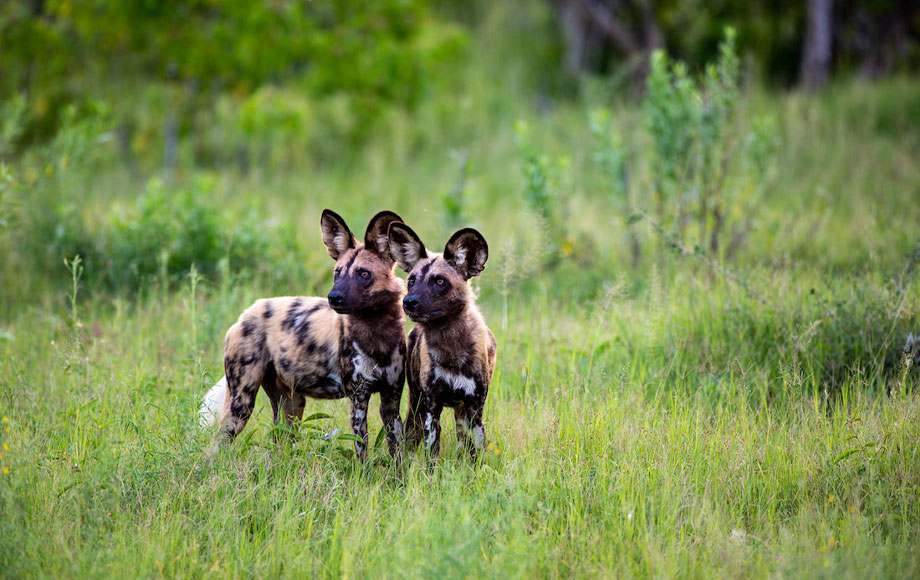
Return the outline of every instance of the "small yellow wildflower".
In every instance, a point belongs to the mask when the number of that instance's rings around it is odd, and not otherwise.
[[[7,416],[3,416],[2,419],[3,422],[9,422],[9,418]]]
[[[570,256],[574,253],[575,237],[570,234],[564,241],[561,248],[562,253],[566,256]]]
[[[9,472],[9,470],[7,466],[3,466],[3,472],[4,474],[8,474]]]
[[[7,444],[3,444],[3,449],[4,451],[8,451],[8,449],[9,449]]]

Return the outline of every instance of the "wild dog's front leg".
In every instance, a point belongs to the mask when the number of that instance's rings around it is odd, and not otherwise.
[[[384,427],[386,435],[388,450],[391,456],[400,461],[402,455],[401,450],[403,435],[403,427],[399,412],[399,405],[402,391],[401,386],[380,392],[380,414]]]
[[[438,401],[431,401],[424,405],[424,409],[422,414],[425,448],[427,452],[432,458],[436,458],[439,454],[440,450],[440,438],[441,432],[440,421],[440,417],[443,410],[443,404]]]
[[[367,412],[370,395],[369,390],[365,387],[361,387],[356,390],[351,397],[351,411],[352,415],[351,420],[351,424],[353,432],[362,442],[355,441],[354,446],[357,457],[362,461],[367,458],[368,441],[367,418]]]
[[[454,408],[456,431],[458,443],[459,447],[468,452],[472,452],[473,446],[470,435],[471,423],[470,418],[470,409],[465,405],[461,405]]]
[[[470,433],[472,440],[472,445],[469,449],[471,458],[474,462],[477,458],[478,453],[482,451],[485,445],[485,435],[484,426],[482,420],[483,409],[480,408],[471,410],[470,415]]]
[[[482,420],[482,409],[465,405],[459,406],[455,409],[455,415],[457,434],[459,445],[469,453],[472,460],[476,461],[478,453],[483,449],[485,438],[484,428]]]

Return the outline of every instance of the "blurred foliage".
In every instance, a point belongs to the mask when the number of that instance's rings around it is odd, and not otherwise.
[[[167,185],[155,178],[137,193],[103,207],[100,203],[90,204],[73,187],[74,169],[92,172],[107,161],[107,149],[99,146],[110,137],[108,112],[102,107],[80,118],[72,105],[61,112],[61,128],[47,144],[27,150],[17,164],[0,164],[0,251],[6,257],[0,268],[3,278],[20,280],[15,294],[25,299],[40,278],[59,279],[61,258],[82,257],[88,283],[94,288],[128,293],[153,284],[170,285],[185,277],[194,264],[200,274],[212,280],[225,275],[257,277],[282,283],[291,279],[308,280],[304,266],[288,257],[298,255],[297,230],[290,221],[278,226],[265,223],[264,212],[258,211],[259,198],[233,211],[221,206],[214,179],[205,174],[179,184]],[[4,137],[13,138],[19,132],[21,100],[13,99],[0,108],[4,123]],[[9,141],[0,138],[0,148],[9,147]]]
[[[655,216],[656,228],[668,234],[671,246],[728,258],[745,242],[765,195],[770,193],[777,162],[775,152],[776,138],[769,117],[748,118],[742,114],[739,89],[739,65],[733,29],[727,28],[716,61],[707,64],[698,79],[691,77],[686,64],[671,59],[662,51],[653,52],[642,109],[643,125],[651,141],[651,154],[641,157],[630,154],[641,145],[625,143],[608,110],[598,110],[591,117],[591,128],[597,140],[595,158],[600,164],[613,199],[631,226],[645,211]],[[643,173],[651,176],[650,187],[634,190],[628,175]],[[638,241],[633,239],[633,263],[638,260]],[[632,215],[633,206],[641,213]],[[648,167],[635,166],[644,161]]]
[[[101,103],[107,108],[122,159],[136,177],[145,177],[165,166],[174,173],[176,163],[208,167],[235,165],[242,171],[291,167],[293,150],[307,150],[318,162],[348,160],[389,115],[418,110],[419,103],[432,102],[443,118],[456,115],[464,97],[484,83],[502,83],[543,112],[593,82],[563,65],[567,51],[560,0],[526,0],[518,3],[446,2],[442,0],[322,1],[294,0],[251,1],[239,0],[23,0],[0,4],[0,101],[19,100],[21,123],[12,137],[4,130],[0,159],[8,160],[33,145],[47,143],[62,124],[64,111],[88,114]],[[615,15],[634,37],[653,36],[661,41],[638,47],[640,52],[663,46],[668,57],[688,64],[674,75],[693,77],[717,56],[725,24],[738,30],[736,71],[740,80],[761,79],[772,85],[793,85],[799,71],[806,10],[802,2],[666,1],[616,3]],[[869,75],[915,67],[920,61],[915,36],[920,23],[920,10],[903,1],[848,0],[835,3],[834,67],[840,72],[860,71]],[[615,99],[633,67],[659,66],[592,40],[600,54],[588,70],[599,74]],[[508,102],[492,97],[484,106],[499,116],[508,113]],[[677,109],[674,102],[665,109],[676,115],[694,113]],[[669,146],[678,149],[687,147],[686,135]],[[686,80],[674,84],[672,91],[686,90]],[[654,24],[657,34],[643,32],[643,26]]]
[[[205,126],[193,123],[195,110],[207,109],[217,94],[230,94],[246,114],[260,88],[291,81],[308,100],[344,94],[357,121],[351,126],[358,132],[368,129],[386,105],[412,107],[464,43],[463,30],[433,18],[423,2],[416,0],[388,0],[380,2],[308,2],[304,1],[252,2],[245,0],[147,1],[107,0],[84,2],[69,0],[34,0],[0,5],[0,70],[0,99],[23,93],[28,98],[34,115],[18,140],[19,148],[33,141],[47,139],[58,125],[63,107],[95,97],[110,101],[120,118],[133,118],[135,104],[121,100],[124,90],[157,82],[168,90],[170,104],[186,120],[185,132]],[[242,123],[261,130],[258,121],[277,122],[251,116]]]
[[[671,56],[689,64],[692,71],[698,70],[716,55],[724,27],[731,26],[738,30],[740,54],[744,55],[745,71],[771,86],[793,86],[799,81],[808,17],[808,2],[796,0],[758,0],[743,2],[736,0],[657,0],[651,3],[640,0],[554,0],[555,4],[576,17],[579,22],[569,33],[569,41],[581,46],[580,68],[604,75],[632,68],[644,73],[644,55],[661,47]],[[827,23],[832,35],[832,73],[845,75],[860,74],[873,78],[894,72],[917,70],[920,63],[920,5],[910,0],[834,0]],[[604,20],[616,21],[622,31],[616,35],[604,34]]]
[[[567,200],[563,181],[571,161],[564,155],[554,159],[539,151],[531,140],[527,123],[519,120],[515,125],[520,169],[523,180],[523,195],[526,206],[533,214],[540,237],[538,241],[542,246],[542,255],[545,267],[552,268],[557,266],[569,236],[564,218],[567,213]]]
[[[93,250],[102,262],[100,272],[111,287],[117,289],[135,289],[166,274],[168,283],[185,275],[194,266],[203,277],[213,279],[229,270],[275,280],[283,279],[285,274],[301,276],[304,272],[290,270],[297,262],[289,263],[287,273],[274,268],[286,255],[294,255],[298,250],[293,230],[268,227],[259,221],[257,211],[248,215],[233,215],[220,209],[211,201],[214,196],[214,181],[203,176],[183,187],[171,190],[155,179],[129,207],[114,207],[106,214],[100,231],[96,233],[97,243]]]

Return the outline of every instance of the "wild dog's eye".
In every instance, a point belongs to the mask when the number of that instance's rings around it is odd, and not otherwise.
[[[340,276],[341,272],[341,268],[336,268],[334,271],[334,278],[336,279]]]
[[[408,286],[410,287],[414,286],[414,285],[416,281],[416,277],[413,275],[409,277],[408,282]]]
[[[438,286],[443,286],[445,283],[445,279],[440,277],[436,279],[435,282]]]
[[[359,276],[363,279],[365,279],[369,277],[370,276],[370,272],[366,270],[360,270],[359,272]]]

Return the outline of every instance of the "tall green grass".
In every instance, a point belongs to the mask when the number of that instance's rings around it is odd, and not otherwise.
[[[210,434],[197,428],[197,400],[219,374],[221,329],[258,290],[250,286],[199,291],[194,309],[188,292],[113,305],[87,297],[74,324],[64,309],[32,309],[11,320],[2,363],[4,443],[0,558],[6,576],[103,577],[378,576],[750,576],[907,577],[917,573],[920,408],[914,391],[881,395],[854,378],[844,381],[838,398],[828,402],[805,364],[792,360],[744,361],[752,353],[779,348],[769,337],[736,332],[738,292],[727,285],[711,289],[704,300],[686,283],[645,302],[617,295],[592,308],[552,303],[549,297],[513,301],[506,330],[493,323],[502,353],[486,411],[490,448],[480,465],[471,465],[453,446],[452,424],[446,428],[447,452],[430,473],[417,458],[396,467],[380,446],[365,465],[352,459],[347,441],[318,441],[307,436],[274,444],[264,396],[243,436],[212,463],[201,458]],[[310,410],[332,416],[312,423],[327,433],[348,425],[345,403],[311,401]],[[763,400],[774,387],[782,394],[779,401]],[[497,321],[496,310],[485,301],[487,319]],[[382,426],[371,414],[372,434]]]
[[[133,178],[89,128],[11,165],[0,196],[0,276],[0,444],[0,563],[4,577],[343,577],[612,577],[911,577],[920,573],[920,462],[917,369],[902,366],[906,333],[920,331],[920,288],[916,263],[920,137],[914,118],[920,86],[905,78],[874,87],[842,83],[821,96],[745,94],[742,109],[774,118],[779,142],[775,191],[758,209],[746,243],[727,266],[764,301],[693,256],[666,252],[666,241],[645,221],[633,224],[646,252],[633,268],[629,224],[596,160],[589,114],[596,103],[571,102],[543,111],[482,89],[422,107],[413,118],[394,112],[353,160],[323,164],[307,157],[285,169],[252,172],[182,167],[173,179]],[[478,286],[481,307],[499,342],[499,362],[485,414],[489,451],[473,466],[456,450],[448,411],[445,455],[430,471],[415,457],[396,467],[379,448],[364,465],[349,456],[347,441],[302,436],[275,444],[265,397],[240,439],[210,463],[200,456],[212,434],[197,427],[198,398],[221,376],[222,335],[243,309],[260,296],[326,293],[332,266],[319,242],[318,212],[332,206],[359,232],[378,209],[395,209],[426,240],[445,240],[457,214],[444,201],[458,184],[457,151],[470,151],[461,194],[463,222],[483,231],[492,255]],[[526,121],[528,145],[559,167],[553,230],[526,197],[513,119]],[[611,113],[640,156],[651,148],[638,108],[626,104]],[[310,401],[309,411],[332,416],[309,422],[324,433],[347,428],[347,403]],[[79,254],[86,265],[76,286],[63,261]],[[632,177],[639,191],[651,191],[654,175],[641,169]],[[652,212],[654,200],[636,196],[635,210]]]

